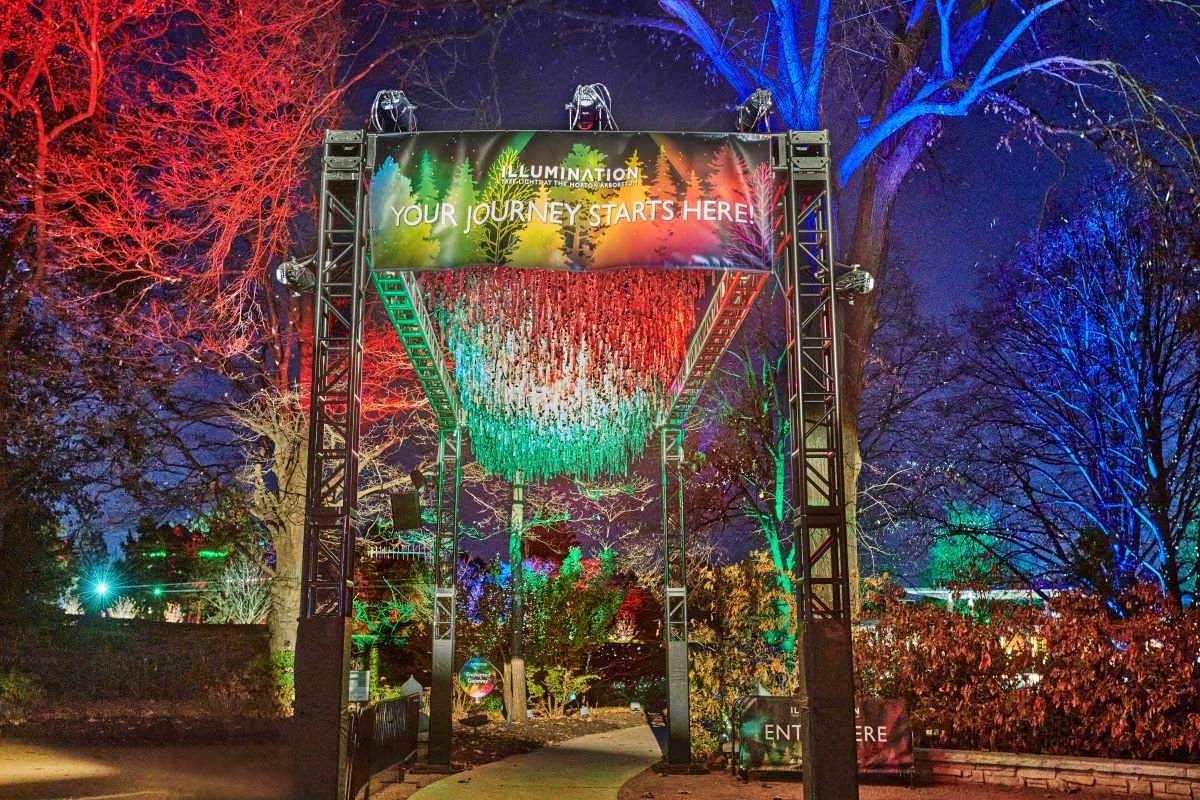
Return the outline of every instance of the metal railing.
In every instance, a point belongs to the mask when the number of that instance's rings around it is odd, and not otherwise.
[[[404,766],[414,760],[417,752],[418,728],[421,697],[415,695],[369,704],[349,715],[349,732],[348,765],[346,777],[348,788],[345,796],[351,800],[366,786],[364,800],[370,797],[370,781],[377,774],[392,767],[399,767],[399,778],[403,779]]]

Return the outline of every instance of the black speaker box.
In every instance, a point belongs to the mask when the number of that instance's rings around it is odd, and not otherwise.
[[[407,531],[416,530],[421,527],[421,512],[418,493],[414,492],[402,492],[391,495],[391,508],[394,531]]]

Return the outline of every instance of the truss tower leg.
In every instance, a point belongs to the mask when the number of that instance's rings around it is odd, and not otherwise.
[[[668,747],[666,765],[668,769],[690,767],[692,760],[690,726],[687,596],[686,581],[686,545],[683,484],[684,432],[683,427],[665,427],[660,432],[660,446],[663,501],[662,517],[664,544],[664,624],[668,694]]]
[[[342,797],[345,785],[348,720],[346,715],[353,577],[359,455],[359,421],[363,344],[363,315],[366,278],[363,239],[363,135],[361,131],[326,131],[323,150],[316,269],[316,288],[305,522],[301,578],[301,605],[295,657],[297,784],[292,796],[325,800]]]
[[[856,800],[858,796],[856,764],[848,550],[838,377],[838,336],[830,191],[828,138],[826,132],[790,132],[774,139],[773,166],[785,174],[784,214],[785,234],[780,269],[787,313],[787,356],[792,437],[791,450],[793,532],[798,546],[796,576],[801,633],[799,644],[805,716],[803,731],[804,795],[809,800]]]
[[[458,525],[461,478],[461,427],[456,427],[439,431],[436,513],[437,517],[432,554],[432,567],[434,592],[432,658],[432,678],[430,700],[428,752],[426,771],[448,771],[452,769],[451,754],[452,699],[454,670],[456,591],[456,570],[458,558]]]

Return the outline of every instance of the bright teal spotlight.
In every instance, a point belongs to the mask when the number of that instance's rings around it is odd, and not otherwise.
[[[98,581],[95,585],[94,589],[97,596],[102,597],[106,596],[108,593],[110,588],[107,582],[103,581]]]

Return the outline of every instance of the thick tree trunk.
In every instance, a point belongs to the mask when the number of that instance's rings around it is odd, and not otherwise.
[[[307,471],[306,464],[305,443],[291,443],[299,448],[294,465],[286,474],[276,476],[281,484],[273,499],[274,519],[269,521],[275,558],[275,566],[271,584],[271,605],[268,620],[271,653],[277,656],[285,652],[294,652],[301,600],[301,574],[303,554],[304,522]]]
[[[268,620],[271,653],[276,655],[295,650],[296,634],[300,610],[300,578],[302,562],[303,519],[298,523],[278,529],[274,537],[276,556],[275,572],[271,584],[271,602]]]
[[[527,717],[527,683],[524,654],[523,551],[523,529],[524,484],[522,474],[517,470],[513,480],[513,495],[509,537],[509,559],[511,570],[511,638],[509,658],[509,679],[511,687],[511,704],[509,716],[511,723],[523,723]]]
[[[899,188],[935,131],[937,121],[929,117],[913,123],[886,146],[882,157],[863,168],[854,225],[847,254],[847,259],[882,280],[887,266],[890,224]],[[857,494],[862,462],[857,426],[860,411],[865,367],[872,337],[877,326],[876,292],[858,299],[853,306],[843,305],[841,348],[841,394],[842,434],[849,542],[848,555],[852,607],[856,615],[860,607],[857,529]]]

